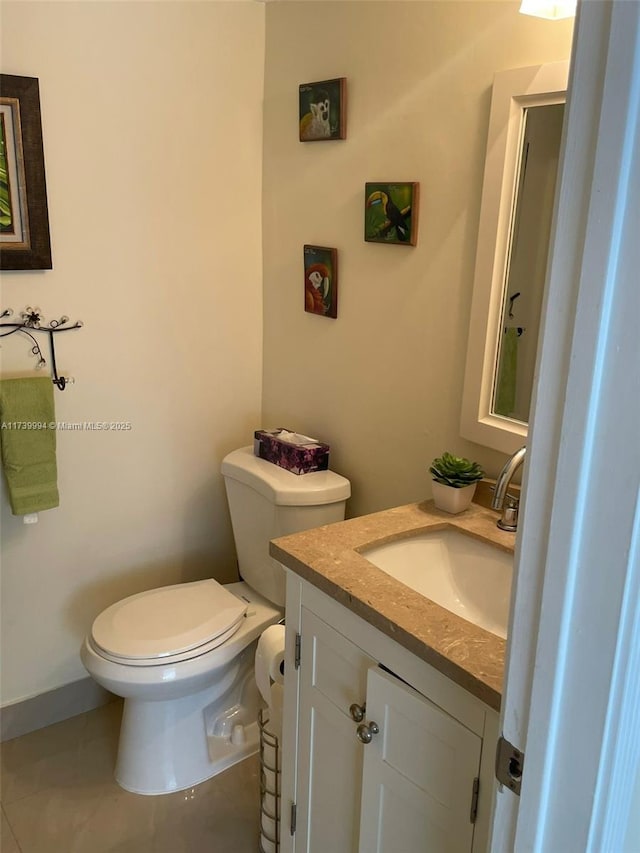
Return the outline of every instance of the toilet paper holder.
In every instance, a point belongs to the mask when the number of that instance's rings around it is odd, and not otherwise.
[[[268,708],[262,708],[259,713],[258,722],[260,737],[260,828],[259,853],[277,853],[280,849],[280,811],[281,789],[281,764],[279,739],[275,733],[269,729],[270,713]]]

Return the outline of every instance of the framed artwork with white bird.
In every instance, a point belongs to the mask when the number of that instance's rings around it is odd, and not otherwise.
[[[392,183],[365,183],[365,214],[364,241],[412,246],[417,245],[417,236],[419,205],[419,182],[396,182]]]

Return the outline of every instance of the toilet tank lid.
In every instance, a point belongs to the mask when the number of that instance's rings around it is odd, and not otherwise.
[[[223,459],[221,470],[224,477],[232,479],[249,486],[277,505],[300,506],[315,506],[339,502],[348,499],[351,493],[349,480],[330,470],[320,471],[297,475],[263,459],[255,457],[252,445],[232,451]]]

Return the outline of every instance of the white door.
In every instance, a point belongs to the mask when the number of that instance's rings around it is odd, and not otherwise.
[[[502,725],[506,739],[525,754],[520,800],[506,788],[499,794],[494,817],[491,851],[562,851],[566,853],[637,853],[638,814],[633,804],[634,783],[640,779],[640,445],[640,287],[640,2],[594,0],[580,3],[572,59],[555,221],[553,230],[525,476],[524,503],[516,547],[517,578],[514,590]]]
[[[364,706],[366,694],[366,675],[369,667],[375,662],[357,647],[303,607],[302,612],[298,757],[297,810],[295,849],[297,853],[353,853],[358,845],[363,746],[356,738],[357,723],[352,717],[349,709],[352,704]]]
[[[481,739],[405,683],[379,668],[371,668],[368,675],[366,705],[366,724],[376,723],[379,730],[365,746],[359,853],[470,853],[472,846],[474,825],[471,818],[474,784],[479,774]]]

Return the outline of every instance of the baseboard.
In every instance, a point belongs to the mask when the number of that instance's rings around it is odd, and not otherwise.
[[[5,705],[0,710],[0,741],[6,741],[99,707],[113,701],[114,696],[96,683],[92,678],[87,677],[82,679],[24,700]]]

